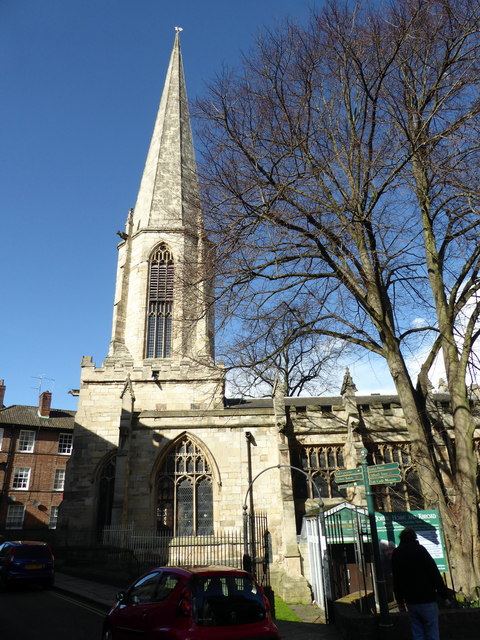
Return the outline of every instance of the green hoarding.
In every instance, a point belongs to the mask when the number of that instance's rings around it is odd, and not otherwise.
[[[441,524],[438,512],[434,510],[423,510],[419,511],[375,513],[378,534],[379,540],[385,540],[398,545],[400,532],[405,528],[411,528],[416,532],[419,543],[426,548],[435,561],[440,571],[444,572],[448,571],[447,561],[445,554],[442,533]]]
[[[410,528],[416,531],[419,543],[427,549],[441,572],[449,571],[444,549],[443,539],[440,519],[437,510],[423,510],[421,511],[375,513],[376,522],[379,541],[384,541],[398,545],[400,532],[405,528]],[[346,544],[355,542],[358,536],[362,536],[364,542],[370,541],[368,517],[364,510],[357,510],[348,508],[342,508],[338,510],[333,509],[326,512],[325,517],[327,540],[329,544]]]

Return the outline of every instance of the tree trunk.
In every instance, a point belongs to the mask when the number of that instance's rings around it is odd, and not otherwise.
[[[447,557],[454,587],[468,595],[480,582],[478,545],[478,529],[475,476],[476,462],[472,446],[471,435],[459,439],[456,458],[458,462],[456,473],[443,469],[452,480],[452,488],[446,488],[440,478],[441,461],[436,450],[436,446],[429,434],[430,426],[414,390],[403,358],[394,342],[385,340],[386,357],[390,371],[395,383],[412,446],[412,461],[418,473],[426,508],[439,510],[441,518]],[[462,429],[458,419],[455,422],[455,432],[469,433],[468,424]]]

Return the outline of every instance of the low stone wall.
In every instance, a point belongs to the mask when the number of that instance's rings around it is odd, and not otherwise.
[[[389,616],[392,627],[384,630],[378,626],[378,616],[362,614],[354,604],[338,600],[334,605],[334,622],[341,635],[343,640],[404,640],[411,637],[407,614],[401,613],[393,613]],[[472,609],[452,608],[440,610],[440,635],[443,640],[478,640],[480,624],[480,609]]]
[[[131,552],[111,547],[78,547],[55,547],[55,563],[58,570],[68,574],[116,586],[127,586],[143,572]]]
[[[356,599],[349,599],[348,596],[333,603],[333,610],[334,624],[341,634],[343,640],[374,640],[376,637],[376,618],[372,615],[362,613],[360,608],[359,603]]]
[[[455,640],[460,637],[463,640],[478,640],[480,633],[480,608],[472,609],[449,609],[441,610],[440,615],[440,634],[443,640]]]

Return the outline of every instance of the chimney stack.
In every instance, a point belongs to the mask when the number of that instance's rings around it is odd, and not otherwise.
[[[38,416],[44,418],[48,418],[50,414],[51,401],[52,395],[50,391],[45,391],[40,395],[39,400],[39,405]]]
[[[0,379],[0,408],[3,408],[4,404],[4,399],[6,387],[3,379]]]

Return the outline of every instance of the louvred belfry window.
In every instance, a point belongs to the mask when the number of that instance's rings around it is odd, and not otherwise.
[[[146,358],[166,358],[171,357],[172,329],[173,288],[174,278],[174,270],[173,257],[169,249],[165,244],[161,244],[154,251],[150,259],[149,268],[147,323]]]

